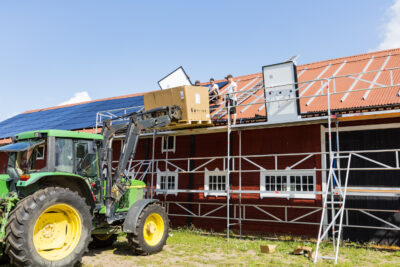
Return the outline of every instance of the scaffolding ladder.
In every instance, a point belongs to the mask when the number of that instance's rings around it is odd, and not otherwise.
[[[330,165],[326,188],[324,195],[322,212],[315,255],[314,262],[315,264],[320,259],[327,259],[334,260],[334,263],[337,264],[341,239],[343,230],[343,219],[345,211],[345,204],[347,191],[347,187],[351,163],[352,152],[342,156],[338,151],[338,153],[331,153]],[[327,256],[321,255],[319,250],[322,242],[327,238],[330,233],[331,235],[331,239],[334,256]],[[340,176],[341,169],[339,163],[341,159],[347,159],[347,164],[344,184],[343,185]],[[325,218],[327,218],[327,224],[325,224]]]

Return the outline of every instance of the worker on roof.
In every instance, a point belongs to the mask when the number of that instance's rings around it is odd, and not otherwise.
[[[226,107],[230,106],[230,116],[232,117],[227,119],[231,120],[233,116],[233,119],[232,124],[235,125],[236,123],[236,118],[237,116],[236,111],[237,99],[236,95],[237,87],[237,83],[233,81],[233,78],[231,74],[227,75],[226,79],[228,82],[227,92],[225,100],[226,106]]]
[[[208,88],[209,94],[210,104],[215,104],[218,100],[220,98],[219,93],[219,87],[217,83],[216,85],[214,78],[210,78],[210,82],[209,89]]]
[[[200,81],[198,80],[195,81],[195,86],[200,86]]]

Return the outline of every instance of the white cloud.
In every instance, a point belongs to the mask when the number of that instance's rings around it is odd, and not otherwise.
[[[379,45],[378,44],[377,50],[381,50],[395,48],[400,48],[400,0],[395,0],[392,6],[387,10],[386,15],[386,19],[388,21],[384,24],[383,29],[383,39]]]
[[[73,95],[70,99],[59,104],[60,105],[58,106],[71,104],[78,103],[92,100],[87,91],[81,91],[83,92],[78,92]]]

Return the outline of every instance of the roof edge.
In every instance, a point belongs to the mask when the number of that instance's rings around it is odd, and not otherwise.
[[[389,49],[383,50],[373,51],[365,53],[358,54],[350,56],[346,56],[335,58],[328,59],[314,62],[303,64],[297,66],[298,68],[305,67],[309,66],[309,65],[325,63],[326,62],[332,62],[332,61],[348,59],[354,58],[362,56],[367,56],[372,54],[383,53],[388,53],[396,51],[399,55],[400,53],[400,48],[392,48],[394,49]]]
[[[148,92],[144,92],[142,93],[130,94],[119,96],[106,98],[98,99],[87,101],[70,104],[57,106],[50,107],[46,108],[30,110],[24,112],[21,114],[31,113],[49,110],[61,108],[65,108],[66,107],[79,105],[97,102],[102,101],[117,99],[127,98],[132,97],[144,95],[144,94]]]

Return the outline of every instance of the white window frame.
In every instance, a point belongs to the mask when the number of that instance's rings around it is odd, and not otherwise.
[[[157,170],[157,180],[156,189],[159,190],[163,190],[161,191],[156,191],[156,194],[173,194],[176,196],[178,193],[178,172],[176,171],[172,171],[166,170],[168,171],[163,171]],[[163,176],[167,177],[169,176],[173,176],[175,180],[174,183],[174,189],[161,189],[161,177]]]
[[[260,192],[260,198],[268,197],[287,198],[312,199],[316,198],[315,190],[316,192],[316,170],[304,170],[294,169],[292,170],[266,170],[260,172]],[[313,176],[313,191],[304,191],[304,193],[296,193],[296,191],[291,191],[290,188],[291,187],[290,180],[290,176]],[[286,191],[266,191],[265,182],[265,176],[286,176]],[[303,192],[302,190],[297,192]]]
[[[37,155],[36,160],[44,160],[45,158],[45,146],[44,145],[40,145],[38,148],[38,150],[39,152],[39,148],[43,148],[43,152],[41,157],[38,156],[38,152],[37,151]]]
[[[227,194],[226,192],[222,193],[223,192],[215,192],[214,190],[210,190],[210,176],[225,176],[225,190],[227,190],[228,186],[228,179],[229,179],[227,171],[221,171],[217,169],[213,171],[210,171],[206,169],[205,171],[204,178],[204,188],[205,192],[204,193],[204,197],[211,196],[226,196]]]
[[[161,145],[162,153],[164,153],[168,151],[169,152],[175,153],[176,145],[176,136],[166,136],[162,136],[162,140]],[[168,138],[169,137],[173,137],[173,148],[169,149],[168,150],[168,146],[165,150],[164,148],[164,142],[166,137]]]

